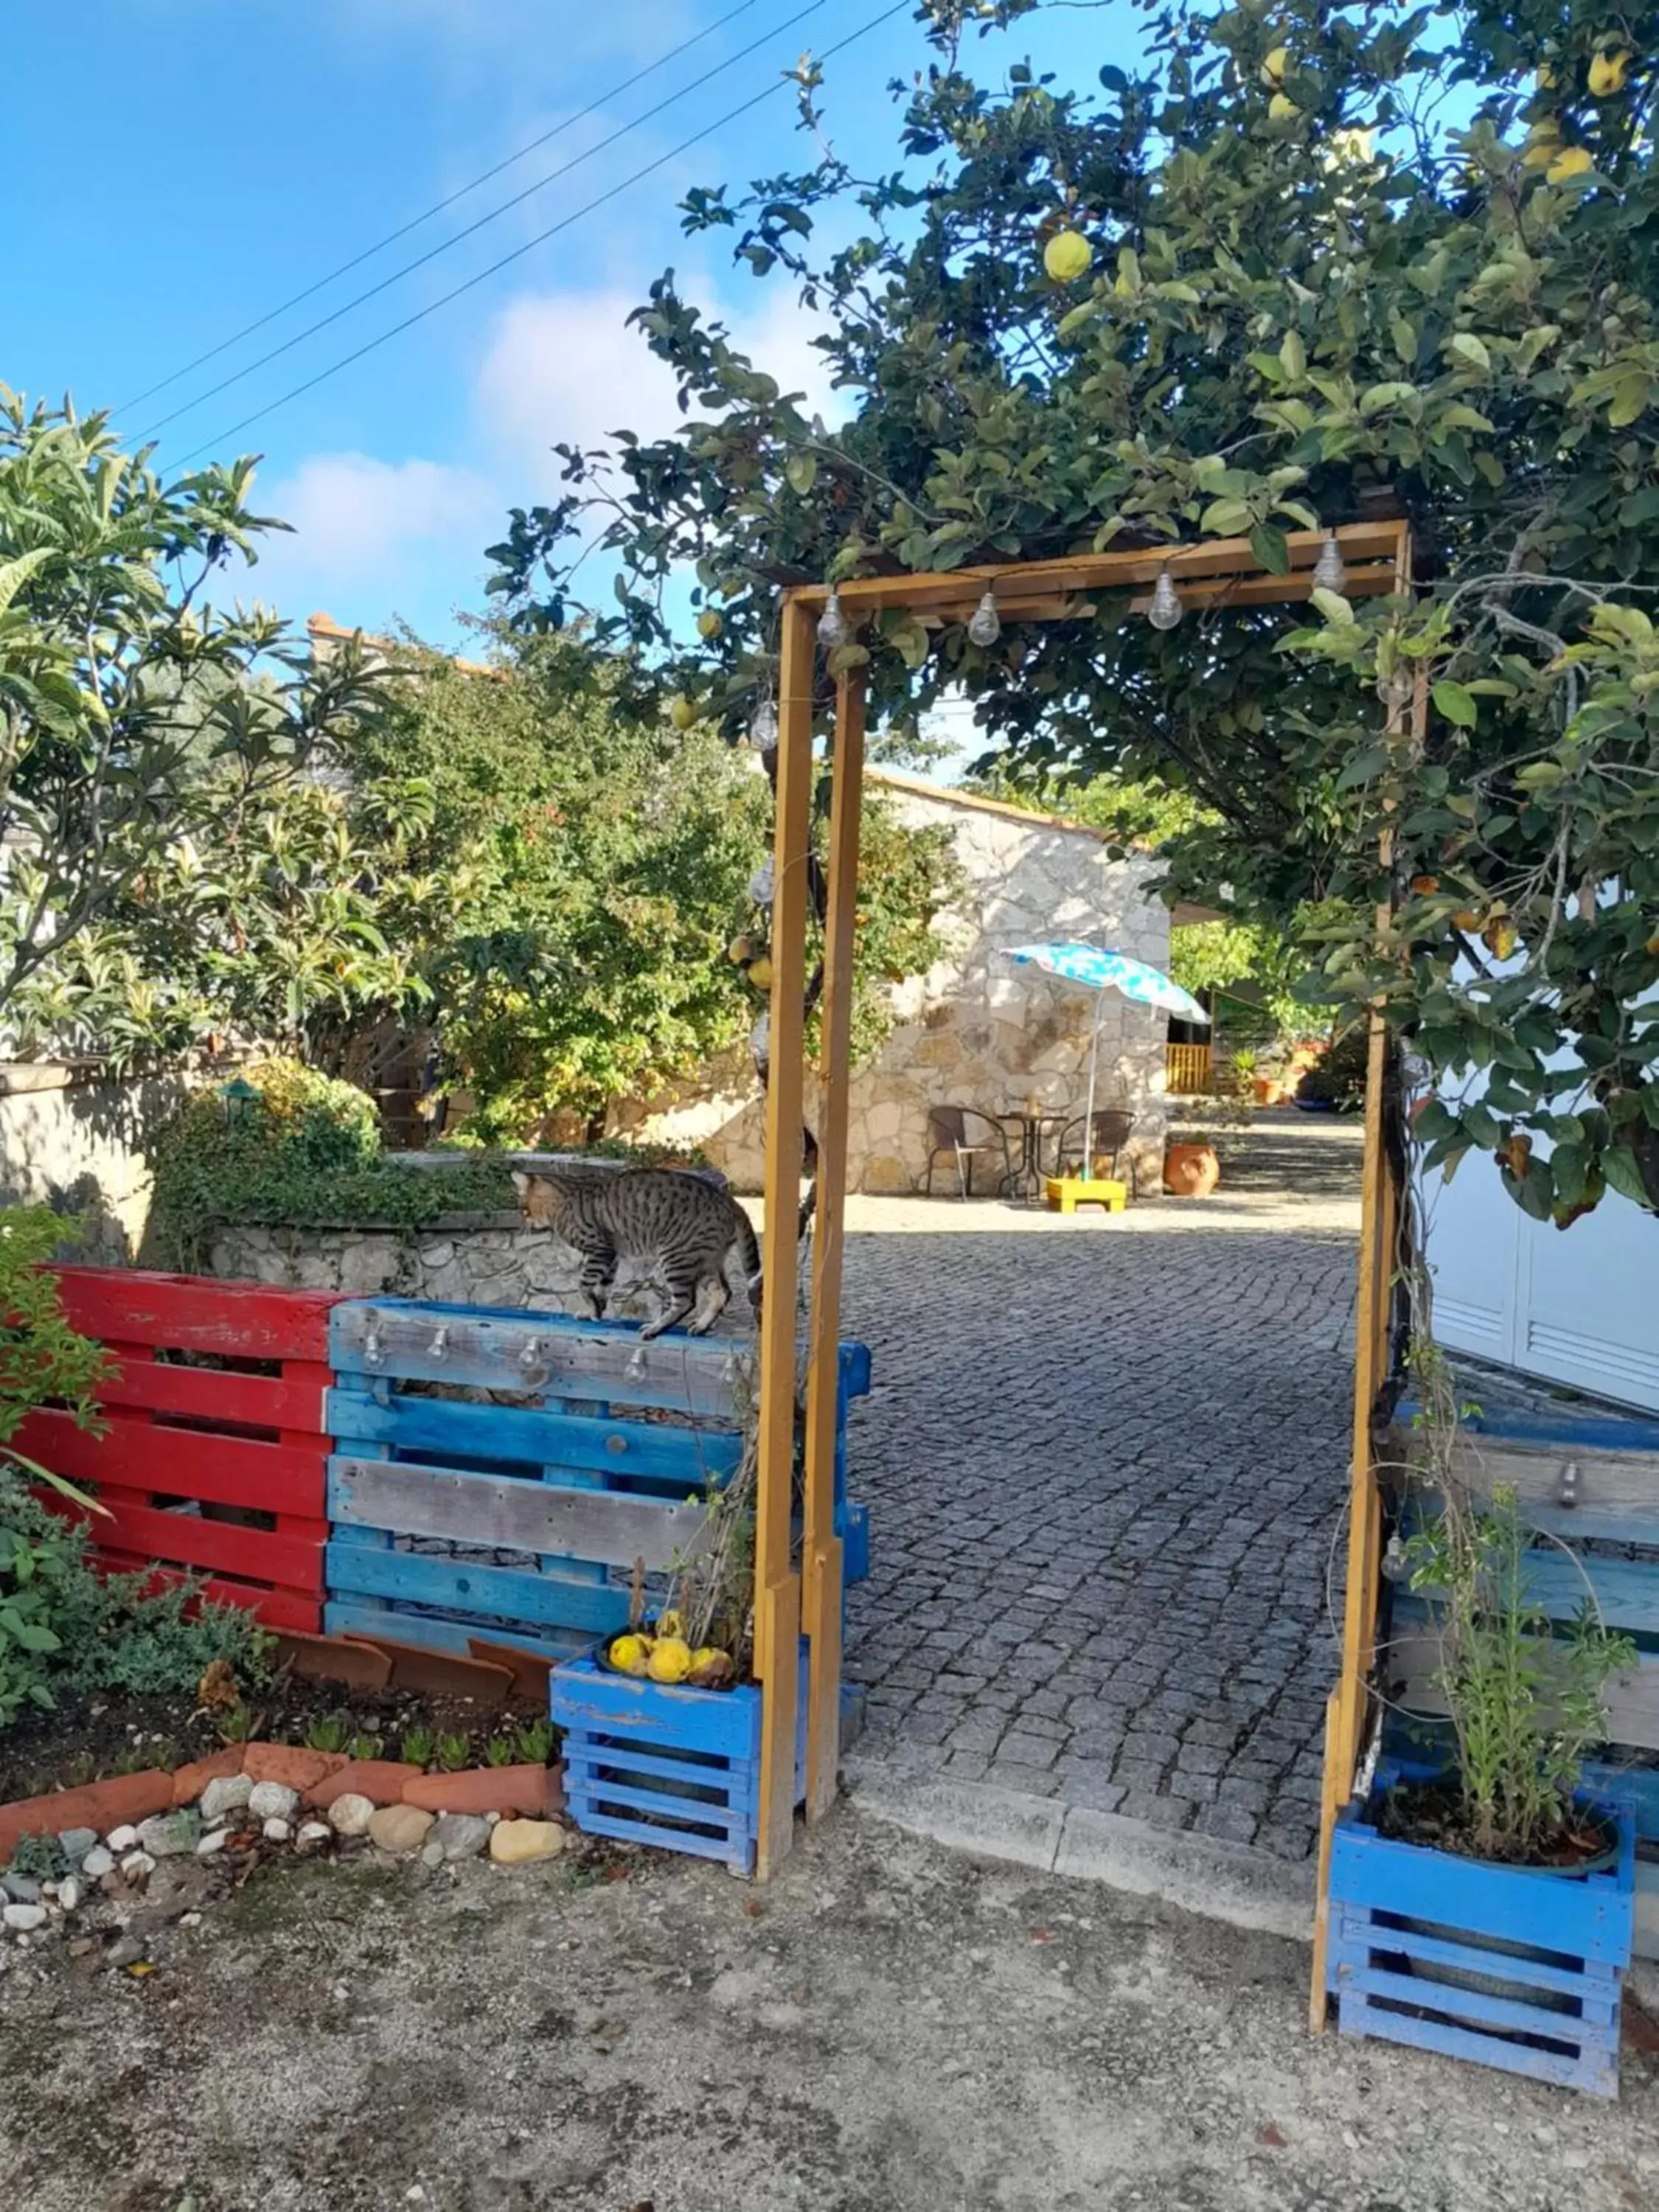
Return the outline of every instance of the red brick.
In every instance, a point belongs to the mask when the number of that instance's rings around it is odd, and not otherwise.
[[[497,1709],[505,1704],[514,1687],[513,1672],[506,1667],[376,1637],[374,1646],[391,1656],[394,1686],[416,1695],[435,1698],[466,1698],[484,1708]]]
[[[504,1767],[471,1769],[458,1773],[424,1775],[405,1785],[404,1802],[435,1812],[518,1814],[543,1820],[555,1816],[562,1808],[562,1795],[556,1775],[538,1763]]]
[[[73,1789],[0,1806],[0,1856],[9,1857],[18,1839],[26,1835],[50,1835],[71,1827],[92,1827],[101,1835],[116,1827],[134,1823],[173,1808],[173,1775],[161,1770],[147,1770],[131,1775],[114,1777]]]
[[[414,1764],[386,1760],[347,1760],[307,1790],[304,1796],[307,1806],[325,1809],[337,1796],[353,1791],[368,1798],[378,1807],[402,1802],[406,1785],[422,1776],[422,1770]]]
[[[254,1782],[270,1781],[305,1792],[344,1763],[343,1755],[322,1753],[297,1747],[254,1741],[246,1746],[242,1769]]]
[[[508,1702],[543,1716],[548,1711],[552,1656],[542,1656],[518,1647],[492,1644],[483,1638],[469,1638],[468,1652],[475,1659],[505,1667],[513,1676],[514,1686]]]
[[[235,1775],[242,1771],[243,1746],[234,1744],[174,1770],[173,1805],[184,1806],[198,1800],[210,1781]]]

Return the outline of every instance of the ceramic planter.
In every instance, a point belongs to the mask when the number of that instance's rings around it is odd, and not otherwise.
[[[1206,1144],[1176,1142],[1166,1146],[1164,1167],[1164,1186],[1167,1193],[1179,1196],[1206,1196],[1214,1191],[1220,1182],[1220,1164],[1213,1147]]]

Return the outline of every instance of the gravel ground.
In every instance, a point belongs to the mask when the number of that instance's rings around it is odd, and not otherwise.
[[[629,1858],[620,1878],[566,1861],[511,1874],[477,1863],[434,1873],[369,1860],[267,1868],[240,1894],[209,1899],[201,1924],[152,1933],[153,1972],[137,1978],[58,1948],[9,1953],[0,1989],[0,2204],[28,2212],[1638,2212],[1659,2202],[1659,2066],[1626,2054],[1623,2101],[1615,2108],[1449,2063],[1304,2033],[1306,1949],[1079,1883],[949,1853],[843,1809],[763,1893],[684,1861]]]

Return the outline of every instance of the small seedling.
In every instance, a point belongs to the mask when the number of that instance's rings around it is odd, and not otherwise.
[[[130,1745],[124,1747],[116,1756],[113,1761],[113,1771],[117,1777],[127,1777],[143,1771],[149,1763],[146,1755],[138,1747]]]
[[[543,1717],[521,1724],[515,1734],[519,1758],[526,1763],[545,1764],[550,1759],[556,1745],[556,1734],[550,1722]]]
[[[490,1738],[485,1747],[485,1760],[490,1767],[501,1768],[514,1763],[517,1747],[513,1737],[500,1735]]]
[[[404,1761],[424,1769],[430,1767],[437,1754],[437,1739],[433,1732],[422,1727],[407,1730],[403,1736],[400,1748]]]
[[[466,1736],[455,1733],[445,1733],[439,1737],[437,1744],[437,1759],[439,1765],[445,1772],[459,1771],[468,1765],[470,1754],[470,1744]]]
[[[353,1736],[349,1747],[349,1754],[354,1759],[365,1761],[379,1759],[383,1747],[380,1737],[364,1732],[359,1732]]]
[[[218,1724],[220,1736],[226,1743],[245,1743],[252,1738],[255,1727],[255,1717],[243,1703],[240,1701],[221,1716]]]
[[[330,1755],[342,1753],[346,1750],[351,1734],[349,1723],[339,1716],[332,1716],[312,1722],[304,1739],[307,1747],[316,1752]]]

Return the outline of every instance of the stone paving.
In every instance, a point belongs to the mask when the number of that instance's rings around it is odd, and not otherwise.
[[[1212,1200],[1143,1200],[1118,1220],[946,1200],[857,1200],[849,1205],[844,1332],[872,1344],[875,1391],[854,1414],[850,1486],[872,1509],[872,1574],[848,1594],[847,1675],[868,1689],[866,1753],[1305,1857],[1315,1845],[1324,1701],[1334,1674],[1348,1438],[1359,1129],[1289,1111],[1259,1117]]]

